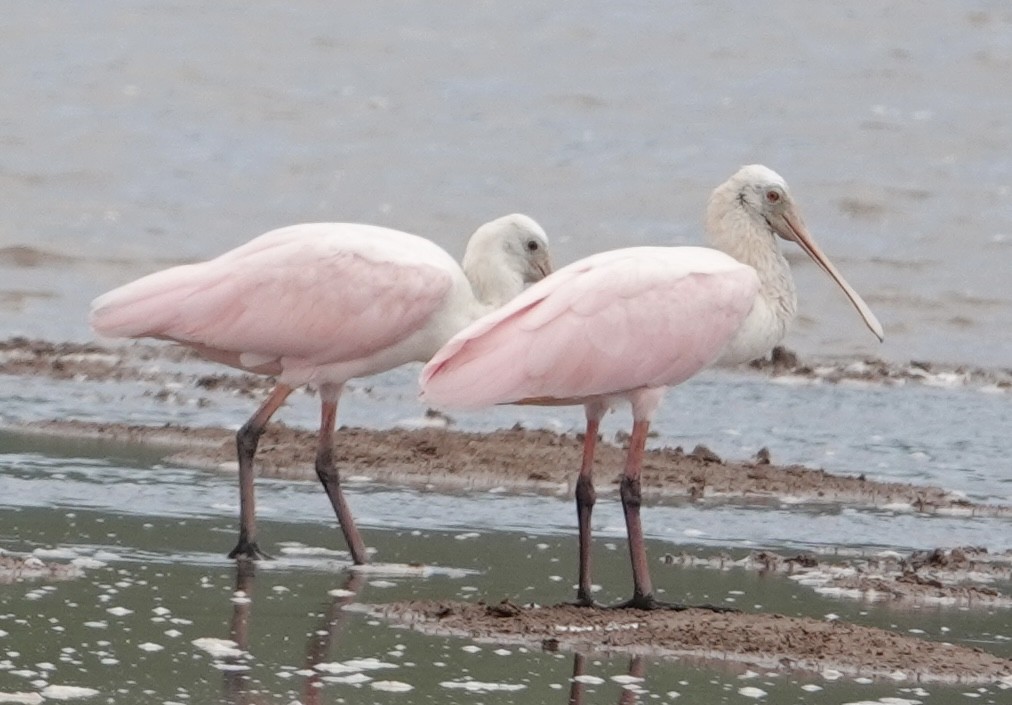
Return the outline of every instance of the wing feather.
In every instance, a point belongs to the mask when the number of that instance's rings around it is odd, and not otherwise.
[[[688,248],[632,248],[603,253],[572,264],[535,285],[511,303],[464,329],[437,353],[422,372],[422,397],[433,404],[468,408],[533,399],[572,400],[680,383],[713,361],[748,314],[759,286],[755,270],[716,250]]]
[[[261,363],[267,359],[296,358],[316,365],[357,359],[393,344],[421,328],[440,307],[453,284],[455,262],[434,244],[412,235],[369,226],[320,224],[287,228],[267,234],[212,261],[172,268],[145,277],[99,297],[93,304],[91,323],[97,332],[113,337],[156,337],[211,350],[236,353]]]

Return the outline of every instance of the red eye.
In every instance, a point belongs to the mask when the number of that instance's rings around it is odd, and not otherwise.
[[[766,192],[766,199],[769,203],[773,204],[778,203],[781,197],[777,191],[771,190]]]

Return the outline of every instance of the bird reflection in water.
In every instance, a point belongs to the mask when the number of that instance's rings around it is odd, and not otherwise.
[[[579,678],[585,675],[586,655],[575,652],[574,657],[573,674],[569,694],[568,705],[585,705],[584,696],[585,698],[586,684]],[[633,656],[630,660],[628,668],[628,676],[641,680],[645,677],[646,667],[642,656]],[[640,690],[627,687],[623,687],[617,705],[633,705],[640,702]]]
[[[243,654],[227,657],[223,660],[228,667],[223,672],[225,702],[231,705],[258,705],[266,700],[261,687],[251,681],[248,668],[244,662],[250,646],[249,636],[255,581],[255,563],[240,560],[236,565],[235,596],[229,626],[229,637]],[[356,599],[364,584],[366,578],[358,571],[351,571],[347,576],[328,604],[318,626],[310,634],[307,642],[304,673],[308,673],[303,684],[300,702],[304,705],[318,705],[322,703],[322,674],[314,668],[326,659],[347,618],[345,607]]]

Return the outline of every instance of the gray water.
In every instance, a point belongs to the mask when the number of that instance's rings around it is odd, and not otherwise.
[[[373,222],[425,234],[457,256],[475,226],[504,212],[525,211],[546,226],[558,264],[599,250],[629,245],[699,243],[701,209],[710,190],[744,162],[764,162],[787,177],[815,236],[885,324],[887,343],[876,345],[839,292],[795,252],[801,314],[786,344],[809,356],[864,355],[1006,367],[1012,363],[1012,161],[1012,12],[1005,3],[658,3],[414,2],[373,3],[97,2],[4,3],[0,30],[0,332],[57,340],[87,340],[86,303],[96,294],[161,266],[213,256],[275,226],[317,220]],[[86,577],[68,583],[0,585],[0,693],[41,692],[47,684],[95,688],[100,702],[319,702],[567,703],[574,657],[489,645],[411,634],[352,611],[329,628],[330,590],[346,585],[346,559],[323,495],[312,483],[259,482],[262,541],[280,557],[245,586],[253,602],[234,604],[237,575],[222,554],[233,544],[237,497],[232,479],[167,464],[151,449],[0,433],[0,548],[85,560]],[[959,388],[802,385],[714,371],[671,391],[657,419],[657,445],[707,446],[737,459],[768,445],[777,463],[795,462],[884,479],[937,484],[982,502],[1010,503],[1008,392]],[[566,497],[423,493],[352,482],[350,501],[381,563],[425,562],[432,576],[368,576],[357,600],[374,603],[410,597],[513,598],[546,602],[571,597],[575,556],[571,502]],[[792,504],[672,504],[644,511],[651,552],[743,553],[754,548],[854,553],[974,544],[996,551],[1012,549],[1008,521]],[[658,566],[655,581],[667,594],[693,600],[736,600],[742,607],[847,619],[971,644],[1012,657],[1008,611],[904,610],[819,596],[787,579]],[[774,675],[647,660],[639,702],[751,702],[740,688],[760,687],[767,702],[835,704],[882,700],[1004,702],[1007,690],[825,680],[817,675]],[[252,412],[250,399],[215,393],[205,406],[185,387],[156,403],[146,385],[0,377],[2,425],[53,418],[237,426]],[[379,428],[420,422],[412,367],[354,385],[343,401],[341,423]],[[602,600],[626,597],[628,575],[618,506],[606,499],[594,514]],[[579,409],[505,410],[454,417],[455,427],[479,431],[513,424],[579,431]],[[628,657],[590,657],[584,667],[603,682],[586,686],[588,702],[619,702]],[[306,664],[372,657],[388,665],[360,684],[315,679]],[[194,639],[228,637],[246,627],[239,671],[193,644]],[[280,418],[310,428],[318,417],[314,398],[299,393]],[[474,693],[457,687],[467,678],[508,688]],[[407,693],[378,690],[369,684],[383,679],[413,686]],[[621,412],[606,419],[607,435],[628,426]]]
[[[370,221],[428,235],[457,255],[475,226],[505,212],[526,211],[547,228],[560,264],[602,249],[631,245],[699,243],[702,208],[709,191],[743,163],[764,162],[789,179],[814,234],[884,321],[888,342],[876,345],[836,287],[795,252],[802,311],[789,345],[819,355],[859,353],[998,366],[1012,365],[1012,294],[1006,280],[1012,257],[1012,101],[1012,13],[1003,2],[772,3],[650,2],[631,7],[595,0],[581,3],[497,2],[287,3],[99,2],[6,3],[0,28],[0,248],[0,321],[9,331],[59,339],[88,337],[83,314],[92,295],[172,262],[210,257],[273,227],[310,220]]]
[[[240,586],[251,602],[235,598],[237,575],[224,554],[234,542],[238,506],[234,476],[185,468],[163,460],[164,451],[106,441],[37,436],[0,431],[0,549],[30,552],[43,559],[83,561],[85,576],[69,583],[23,583],[0,587],[0,693],[41,692],[54,684],[94,689],[96,701],[164,702],[567,703],[576,656],[534,649],[415,634],[335,604],[330,591],[347,585],[349,561],[327,501],[315,482],[257,481],[260,544],[276,557]],[[800,461],[877,478],[935,482],[978,501],[1009,502],[1009,478],[1000,468],[1010,412],[1006,396],[969,389],[844,387],[814,384],[778,384],[754,375],[710,372],[673,391],[658,417],[656,444],[674,445],[702,438],[719,451],[742,458],[761,442],[772,447],[777,462]],[[381,567],[421,562],[427,570],[366,574],[350,602],[372,604],[407,598],[515,600],[550,603],[571,598],[576,567],[573,507],[569,496],[483,491],[444,493],[392,488],[350,476],[345,483],[354,512]],[[1012,549],[1007,519],[919,515],[899,507],[872,509],[774,502],[670,502],[644,509],[649,555],[726,553],[736,559],[755,549],[816,552],[834,558],[970,544],[996,552]],[[633,665],[627,656],[589,654],[583,665],[587,702],[618,702],[623,692],[641,702],[746,702],[757,687],[768,701],[820,704],[961,699],[968,691],[984,702],[1001,703],[1008,693],[1000,686],[952,686],[859,680],[647,658]],[[745,609],[841,619],[976,646],[1012,658],[1012,618],[1006,608],[903,607],[821,595],[784,577],[657,564],[652,571],[660,594],[695,602],[725,602]],[[221,424],[234,427],[250,412],[251,400],[231,393],[174,389],[167,400],[153,401],[159,385],[0,377],[5,425],[56,417],[151,423]],[[344,423],[381,427],[422,424],[422,411],[410,398],[415,369],[407,368],[355,385],[344,398]],[[603,602],[627,597],[629,579],[622,514],[614,496],[603,495],[594,514],[595,578]],[[508,407],[452,419],[455,428],[477,430],[521,424],[575,431],[581,415],[577,409],[533,410]],[[287,423],[310,428],[316,419],[316,399],[303,393],[279,414]],[[239,641],[235,657],[207,652],[206,639]],[[644,676],[635,694],[613,679],[631,671]],[[607,418],[606,435],[628,423],[617,413]],[[955,419],[960,424],[914,423],[911,419]]]
[[[62,584],[21,583],[0,588],[0,693],[30,692],[58,684],[96,690],[93,700],[107,702],[324,702],[567,703],[574,656],[524,647],[419,635],[355,611],[343,612],[335,602],[377,603],[408,598],[556,601],[571,598],[575,559],[569,501],[484,493],[447,496],[353,483],[349,494],[381,566],[419,561],[428,567],[425,576],[408,571],[366,574],[350,585],[358,592],[346,600],[330,591],[349,588],[348,555],[335,547],[338,534],[321,493],[312,483],[260,482],[261,534],[277,559],[258,565],[255,578],[242,583],[223,554],[235,536],[234,480],[230,477],[163,465],[148,450],[5,434],[0,464],[6,476],[34,488],[30,499],[17,490],[0,500],[0,547],[33,552],[41,558],[79,561],[87,577]],[[679,598],[818,617],[827,616],[973,645],[1012,657],[1008,612],[920,606],[913,609],[820,596],[784,577],[657,565],[654,570],[659,592]],[[998,686],[952,686],[844,679],[805,673],[788,674],[644,658],[641,702],[703,702],[748,702],[740,688],[761,688],[772,702],[845,703],[888,697],[949,699],[971,691],[983,702],[1000,703],[1007,694]],[[616,532],[613,503],[602,502],[594,573],[603,601],[622,598],[628,588],[627,557]],[[603,681],[589,684],[588,702],[619,702],[620,684],[611,679],[628,673],[629,657],[590,654],[584,672]],[[714,546],[667,534],[663,525],[670,518],[684,522],[677,508],[651,506],[646,514],[650,552],[706,552]],[[811,546],[803,536],[781,541],[754,536],[742,545],[791,549]],[[207,652],[204,640],[235,640],[243,653],[230,657]],[[371,659],[381,664],[342,672],[329,665],[354,659]],[[803,510],[790,520],[808,533],[821,530]],[[712,528],[732,517],[733,510],[710,512],[705,525]],[[752,526],[779,521],[776,513],[752,512]],[[739,557],[738,539],[716,542]],[[488,690],[461,690],[468,683],[487,684]]]

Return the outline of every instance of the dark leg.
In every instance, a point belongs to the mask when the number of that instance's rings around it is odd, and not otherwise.
[[[240,520],[239,537],[236,547],[228,554],[228,558],[249,559],[268,558],[256,544],[255,516],[254,479],[253,462],[259,440],[269,420],[294,389],[282,384],[278,384],[263,403],[236,435],[239,470],[240,504]]]
[[[587,422],[583,450],[583,457],[579,476],[576,484],[575,495],[578,518],[579,536],[579,578],[576,604],[582,606],[593,606],[594,602],[591,596],[591,514],[597,498],[592,479],[593,461],[598,437],[599,425],[604,409],[596,405],[587,405]]]
[[[339,474],[333,460],[333,436],[336,423],[337,405],[341,390],[339,385],[323,384],[320,389],[321,403],[321,423],[316,460],[316,473],[330,500],[355,565],[363,565],[369,562],[365,545],[358,531],[341,489]]]
[[[641,500],[640,476],[642,467],[642,460],[650,421],[642,420],[635,420],[630,440],[624,474],[620,488],[620,493],[626,522],[634,585],[633,596],[628,606],[645,607],[653,603],[653,590],[647,560],[640,516]]]
[[[658,601],[654,598],[640,517],[641,499],[641,487],[640,480],[645,444],[649,429],[649,420],[635,420],[629,443],[625,472],[620,488],[620,492],[626,521],[634,585],[632,599],[615,606],[621,608],[684,610],[690,607],[680,603],[670,603]],[[709,605],[701,605],[697,608],[720,612],[736,612],[739,610]]]

